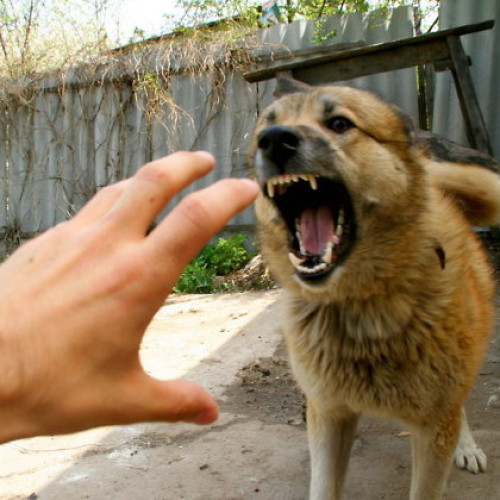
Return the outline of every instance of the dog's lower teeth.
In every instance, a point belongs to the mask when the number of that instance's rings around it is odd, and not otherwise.
[[[302,274],[309,274],[311,275],[323,272],[327,270],[331,264],[330,262],[321,262],[312,267],[306,266],[305,263],[309,258],[305,256],[301,257],[292,252],[288,252],[288,257],[290,261],[294,268]]]
[[[297,256],[292,252],[289,252],[288,255],[290,261],[295,268],[303,267],[302,266],[303,262],[307,259],[303,258],[301,258]]]
[[[303,274],[315,274],[326,271],[327,270],[329,266],[325,263],[322,262],[311,268],[301,265],[297,267],[297,270]]]

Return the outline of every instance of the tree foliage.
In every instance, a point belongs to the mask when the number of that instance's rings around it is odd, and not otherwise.
[[[104,16],[114,0],[0,0],[0,76],[14,78],[28,75],[74,62],[98,54],[107,44]]]
[[[386,9],[403,5],[411,5],[419,18],[427,18],[427,24],[431,28],[437,15],[437,9],[440,0],[284,0],[273,2],[265,2],[253,0],[230,0],[222,3],[216,0],[177,0],[177,5],[184,13],[179,25],[186,26],[194,26],[221,19],[239,21],[244,20],[251,23],[260,24],[267,24],[275,22],[284,23],[290,23],[299,18],[312,19],[320,19],[335,14],[359,12],[366,12],[376,8]]]

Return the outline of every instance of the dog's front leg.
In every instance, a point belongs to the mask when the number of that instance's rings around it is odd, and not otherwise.
[[[307,405],[307,422],[309,445],[311,460],[311,473],[310,500],[339,500],[341,496],[351,448],[356,429],[358,414],[354,413],[345,407],[340,407],[331,412],[325,412],[315,406],[309,399]]]
[[[410,500],[440,500],[444,492],[452,463],[453,455],[459,435],[461,422],[461,409],[443,416],[434,427],[427,426],[417,427],[412,428],[412,454],[413,462]]]

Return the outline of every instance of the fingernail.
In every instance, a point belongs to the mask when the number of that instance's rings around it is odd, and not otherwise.
[[[239,178],[238,180],[243,184],[247,185],[249,187],[254,191],[256,192],[260,189],[259,188],[258,184],[254,181],[250,179],[244,178]]]
[[[196,151],[193,153],[201,157],[214,163],[215,163],[215,160],[214,155],[207,151]]]

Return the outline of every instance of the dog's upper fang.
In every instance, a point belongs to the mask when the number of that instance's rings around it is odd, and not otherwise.
[[[274,196],[274,187],[275,185],[270,181],[268,181],[267,184],[267,193],[270,198],[273,198]]]
[[[270,198],[274,198],[276,191],[275,187],[279,187],[278,193],[283,194],[289,186],[302,180],[308,182],[312,190],[316,191],[318,187],[317,175],[313,174],[284,174],[277,176],[273,177],[267,180],[266,184],[267,194]]]

